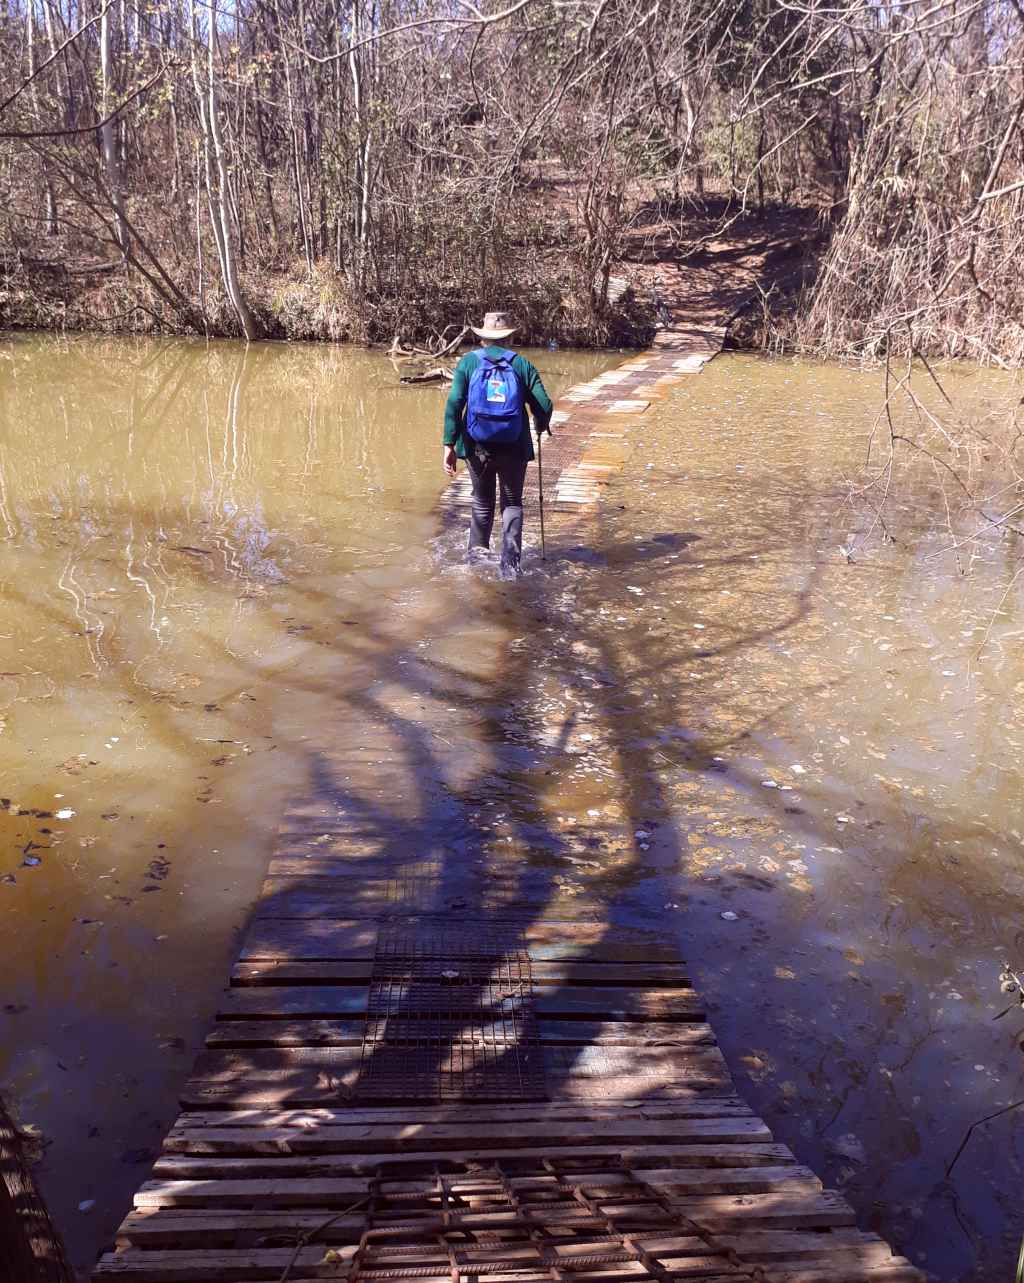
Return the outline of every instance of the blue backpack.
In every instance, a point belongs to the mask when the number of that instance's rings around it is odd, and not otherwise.
[[[482,444],[510,444],[519,440],[523,425],[523,399],[520,381],[511,363],[515,355],[512,351],[501,350],[495,358],[480,352],[477,366],[470,378],[466,422],[468,434],[473,440]]]

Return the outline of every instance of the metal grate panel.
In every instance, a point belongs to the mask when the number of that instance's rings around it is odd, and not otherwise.
[[[384,926],[379,934],[370,985],[357,1094],[366,1099],[475,1100],[525,1100],[546,1098],[541,1048],[534,1019],[530,960],[527,951],[491,930],[470,927],[463,931],[404,931]]]
[[[631,1231],[619,1223],[623,1218],[622,1195],[618,1193],[611,1204],[585,1185],[564,1176],[553,1162],[544,1159],[532,1178],[515,1177],[501,1166],[458,1177],[439,1173],[416,1194],[397,1192],[390,1181],[375,1180],[366,1225],[350,1268],[349,1283],[399,1283],[403,1280],[473,1280],[498,1275],[512,1283],[566,1283],[583,1277],[592,1283],[595,1275],[638,1283],[671,1283],[677,1272],[661,1260],[689,1256],[693,1273],[752,1277],[730,1250],[670,1208],[660,1194],[636,1179],[621,1160],[612,1160],[615,1178],[631,1180],[645,1205],[646,1217]],[[398,1221],[389,1207],[408,1207],[410,1197],[422,1219]],[[697,1240],[691,1245],[667,1235],[680,1232],[680,1220]]]

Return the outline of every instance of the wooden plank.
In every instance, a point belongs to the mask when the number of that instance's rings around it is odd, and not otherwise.
[[[191,1209],[181,1208],[146,1208],[131,1212],[118,1232],[119,1241],[187,1247],[194,1239],[215,1246],[240,1245],[275,1232],[285,1235],[301,1235],[319,1227],[330,1213],[325,1207],[309,1211],[277,1208],[269,1211]],[[856,1217],[848,1204],[835,1193],[826,1191],[819,1195],[802,1195],[796,1200],[780,1194],[713,1195],[672,1201],[683,1224],[683,1217],[714,1233],[785,1227],[788,1234],[800,1229],[853,1227]],[[324,1243],[357,1243],[366,1225],[365,1218],[357,1214],[341,1218],[322,1230],[318,1240]],[[512,1212],[466,1214],[461,1221],[467,1228],[498,1229],[514,1219]],[[421,1233],[444,1228],[440,1218],[419,1220]],[[579,1206],[570,1213],[574,1223],[586,1218],[586,1210]],[[552,1208],[552,1224],[570,1214]]]
[[[372,974],[373,958],[369,957],[362,960],[296,960],[278,959],[236,963],[232,969],[230,979],[233,987],[285,984],[358,984],[367,985]]]
[[[292,1276],[304,1272],[315,1277],[328,1275],[320,1267],[325,1252],[322,1244],[296,1250],[292,1248],[266,1248],[255,1251],[195,1251],[129,1250],[104,1256],[94,1269],[93,1277],[100,1280],[117,1279],[125,1283],[204,1283],[258,1280],[278,1280],[293,1261]],[[332,1271],[336,1276],[355,1255],[356,1247],[337,1248],[343,1259]]]
[[[331,919],[345,914],[353,918],[400,914],[419,915],[435,914],[449,923],[462,913],[482,915],[495,922],[544,911],[599,925],[607,914],[607,903],[601,899],[569,894],[558,885],[510,888],[507,897],[500,886],[492,887],[482,881],[461,891],[451,890],[438,881],[424,879],[422,885],[394,886],[387,880],[372,880],[350,888],[337,885],[342,879],[310,877],[266,878],[257,907],[259,916],[294,918]]]
[[[366,1025],[362,1018],[345,1019],[326,1018],[322,1019],[282,1020],[273,1019],[245,1020],[232,1019],[217,1022],[206,1037],[206,1047],[213,1048],[350,1046],[362,1044]]]
[[[695,1078],[709,1078],[726,1083],[731,1081],[723,1054],[715,1047],[704,1047],[681,1050],[675,1047],[656,1045],[626,1048],[582,1045],[576,1047],[556,1046],[543,1048],[544,1065],[550,1088],[554,1079],[569,1076],[627,1077],[631,1075],[643,1078],[651,1076],[675,1080]]]
[[[373,1177],[312,1177],[301,1180],[278,1179],[150,1180],[143,1183],[135,1197],[135,1207],[304,1207],[345,1208],[375,1188]],[[645,1183],[681,1194],[720,1194],[790,1192],[820,1193],[820,1183],[810,1170],[796,1165],[770,1167],[750,1167],[730,1169],[673,1169],[666,1171],[644,1170]],[[593,1191],[613,1190],[636,1183],[627,1174],[602,1173],[574,1174],[572,1180]],[[414,1194],[433,1195],[437,1186],[432,1180],[386,1182],[384,1196]],[[511,1177],[508,1182],[513,1189],[524,1189],[539,1179]],[[481,1192],[494,1186],[480,1181]]]
[[[869,1268],[892,1264],[893,1258],[892,1250],[876,1235],[855,1229],[840,1228],[824,1234],[777,1230],[769,1231],[748,1230],[740,1234],[721,1235],[718,1241],[742,1260],[766,1265],[771,1262],[797,1262],[817,1258],[832,1261],[837,1265],[856,1264]]]
[[[372,958],[375,952],[378,928],[376,923],[335,917],[317,922],[277,921],[262,913],[257,905],[257,920],[252,923],[243,942],[240,957],[247,960],[270,957],[351,959]]]
[[[234,1127],[253,1128],[286,1127],[308,1132],[327,1126],[355,1127],[382,1126],[401,1135],[406,1127],[422,1128],[429,1124],[462,1126],[466,1123],[543,1125],[554,1139],[567,1127],[569,1136],[579,1133],[579,1123],[602,1125],[610,1123],[624,1130],[653,1121],[668,1127],[687,1119],[754,1118],[753,1111],[734,1092],[708,1099],[667,1103],[637,1100],[631,1107],[601,1102],[584,1105],[567,1102],[519,1102],[496,1105],[465,1103],[445,1105],[397,1102],[385,1107],[361,1105],[341,1108],[319,1107],[312,1109],[242,1109],[217,1112],[182,1112],[176,1121],[174,1130]]]
[[[822,1188],[820,1181],[810,1169],[795,1164],[760,1168],[738,1169],[732,1171],[672,1169],[644,1169],[643,1180],[648,1186],[683,1193],[730,1193],[741,1187],[751,1193],[776,1191],[782,1188],[820,1193]],[[594,1173],[594,1187],[604,1187],[609,1177]],[[587,1184],[587,1174],[575,1173],[572,1180]]]
[[[702,1020],[705,1016],[703,999],[692,989],[656,989],[641,991],[608,986],[592,989],[576,986],[550,994],[539,990],[534,997],[534,1010],[537,1016],[556,1019],[573,1018],[605,1018],[618,1021],[673,1021]]]
[[[774,1227],[789,1229],[851,1226],[855,1225],[855,1215],[848,1203],[833,1191],[823,1191],[817,1194],[802,1192],[795,1197],[784,1191],[776,1193],[710,1196],[693,1198],[673,1198],[670,1205],[678,1214],[715,1233]]]
[[[145,1181],[134,1196],[135,1208],[182,1207],[206,1208],[315,1207],[328,1211],[347,1208],[355,1201],[365,1196],[368,1185],[367,1181],[356,1178],[322,1179],[302,1182],[282,1181],[219,1181],[197,1182]]]
[[[582,1046],[576,1047],[553,1046],[541,1050],[547,1075],[557,1079],[576,1076],[637,1077],[655,1076],[680,1080],[708,1076],[726,1080],[728,1075],[723,1056],[715,1046],[681,1050],[655,1045],[633,1048]],[[360,1067],[363,1048],[351,1045],[338,1047],[261,1048],[206,1051],[197,1056],[193,1078],[198,1081],[220,1082],[283,1075],[294,1079],[305,1073],[345,1074]]]
[[[542,989],[534,993],[533,1007],[538,1018],[560,1019],[583,1018],[606,1018],[617,1021],[698,1021],[704,1018],[703,1004],[693,989],[657,989],[636,991],[624,987],[608,986],[595,987],[573,986],[552,992]],[[362,1016],[367,1012],[367,987],[322,985],[275,986],[241,987],[225,990],[217,1004],[218,1019],[293,1019]]]
[[[796,1161],[784,1144],[755,1142],[735,1144],[681,1144],[615,1148],[597,1145],[568,1145],[554,1151],[549,1147],[511,1149],[500,1145],[455,1149],[440,1154],[426,1146],[399,1153],[356,1154],[326,1151],[315,1154],[287,1152],[287,1147],[275,1151],[260,1144],[242,1153],[165,1153],[154,1163],[153,1176],[170,1179],[214,1179],[240,1177],[296,1177],[355,1175],[390,1168],[420,1165],[428,1172],[439,1163],[442,1167],[477,1166],[481,1163],[534,1162],[556,1157],[561,1170],[572,1172],[572,1161],[615,1163],[619,1157],[636,1168],[720,1168],[775,1167]]]
[[[321,1229],[316,1241],[322,1244],[357,1243],[366,1227],[366,1217],[358,1215],[342,1216],[328,1225],[323,1224],[331,1212],[323,1208],[309,1212],[280,1209],[258,1212],[235,1209],[225,1211],[179,1208],[145,1208],[135,1210],[127,1216],[117,1232],[117,1244],[132,1244],[150,1249],[166,1246],[186,1249],[201,1244],[209,1248],[239,1246],[260,1241],[273,1248],[275,1236],[280,1242]]]
[[[325,1073],[314,1080],[312,1075],[218,1082],[190,1080],[181,1092],[180,1100],[183,1107],[191,1110],[254,1107],[262,1108],[336,1105],[348,1101],[363,1103],[354,1093],[358,1076],[354,1069],[347,1075]],[[627,1077],[569,1077],[558,1084],[560,1098],[567,1102],[590,1106],[601,1102],[618,1104],[624,1107],[645,1102],[676,1103],[723,1094],[725,1087],[711,1075],[674,1079],[639,1078],[631,1074]]]
[[[895,1258],[890,1266],[859,1268],[854,1265],[829,1266],[822,1269],[807,1268],[787,1269],[773,1268],[771,1274],[771,1283],[925,1283],[925,1276],[908,1262],[901,1258]]]
[[[253,987],[229,989],[222,994],[218,1003],[217,1018],[222,1021],[238,1018],[287,1019],[319,1017],[365,1017],[368,1006],[368,989],[365,984],[361,986],[287,986]]]
[[[605,986],[689,988],[689,980],[682,964],[658,963],[619,963],[615,962],[531,959],[531,978],[538,985],[565,984]],[[369,980],[372,970],[372,960],[302,960],[275,959],[263,961],[237,963],[231,971],[232,985],[364,983]]]
[[[711,1027],[702,1022],[632,1022],[540,1019],[535,1024],[541,1044],[619,1046],[670,1045],[682,1048],[717,1045]],[[206,1037],[207,1047],[338,1046],[362,1042],[365,1026],[363,1019],[261,1020],[226,1020],[218,1022]]]
[[[493,1149],[497,1141],[486,1125],[411,1123],[393,1126],[333,1124],[311,1128],[218,1126],[218,1116],[206,1116],[211,1124],[202,1128],[175,1126],[164,1141],[166,1153],[281,1153],[310,1154],[339,1152],[348,1155],[372,1153],[399,1154],[428,1150],[435,1155],[482,1147]],[[600,1122],[585,1121],[571,1125],[510,1123],[500,1132],[500,1147],[507,1151],[535,1149],[546,1141],[553,1160],[561,1158],[565,1146],[618,1146],[623,1150],[653,1145],[730,1144],[770,1143],[772,1133],[760,1119],[752,1118],[704,1118],[657,1121],[631,1120]]]
[[[262,1101],[278,1103],[328,1103],[349,1097],[356,1091],[362,1070],[362,1049],[355,1045],[336,1047],[262,1048],[206,1051],[198,1056],[193,1074],[184,1089],[183,1100],[223,1098],[236,1092],[239,1103]],[[731,1081],[724,1059],[716,1048],[701,1048],[680,1055],[675,1048],[647,1047],[639,1049],[542,1047],[541,1051],[548,1088],[580,1098],[599,1090],[601,1081],[616,1081],[620,1093],[640,1096],[657,1085],[687,1085],[696,1089],[728,1087]]]

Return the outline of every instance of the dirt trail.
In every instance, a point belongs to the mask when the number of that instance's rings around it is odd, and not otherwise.
[[[719,328],[726,326],[743,306],[757,296],[758,285],[765,287],[798,271],[807,248],[819,232],[816,211],[808,209],[785,209],[758,214],[730,215],[723,200],[709,200],[700,208],[692,208],[679,221],[668,219],[653,209],[642,215],[628,235],[620,270],[640,288],[648,288],[663,305],[662,322],[669,327]]]

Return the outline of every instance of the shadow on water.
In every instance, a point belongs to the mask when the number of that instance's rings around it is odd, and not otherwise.
[[[268,436],[239,431],[246,397],[268,397],[267,386],[229,382],[221,431],[198,434],[197,472],[183,501],[157,481],[75,506],[73,487],[54,484],[61,448],[41,460],[32,504],[7,479],[0,518],[22,549],[70,538],[78,623],[68,673],[103,673],[111,702],[138,700],[161,752],[145,760],[147,775],[183,786],[172,796],[128,792],[129,771],[90,786],[99,813],[112,789],[122,790],[119,820],[73,821],[68,835],[111,849],[103,863],[65,847],[44,857],[50,885],[15,865],[22,928],[37,930],[28,997],[54,1006],[9,1017],[8,1048],[40,1034],[46,1068],[18,1069],[15,1086],[68,1074],[52,1026],[70,1026],[69,1044],[90,1048],[89,1076],[116,1084],[101,1121],[132,1111],[120,1130],[63,1146],[63,1206],[71,1210],[83,1193],[70,1184],[98,1146],[126,1157],[102,1216],[109,1236],[164,1132],[213,991],[228,967],[239,905],[256,895],[272,818],[290,797],[326,881],[278,874],[259,913],[346,917],[374,881],[404,881],[460,930],[471,921],[513,943],[544,920],[581,928],[580,963],[621,938],[678,943],[698,983],[720,1007],[713,1022],[744,1093],[799,1157],[849,1193],[862,1217],[899,1246],[923,1246],[943,1279],[964,1278],[977,1251],[957,1225],[940,1174],[967,1124],[988,1111],[983,1081],[972,1091],[942,1086],[949,1060],[934,1054],[942,1023],[896,971],[908,960],[939,983],[936,937],[965,948],[972,922],[968,892],[950,868],[904,864],[884,871],[850,838],[843,876],[867,893],[892,960],[881,995],[855,973],[864,928],[835,879],[817,903],[776,869],[710,866],[698,830],[750,819],[748,843],[836,844],[835,813],[904,833],[947,838],[953,830],[926,799],[893,798],[863,817],[840,774],[818,782],[813,801],[765,784],[765,744],[813,698],[841,707],[851,693],[848,673],[784,662],[831,589],[823,557],[794,550],[794,530],[816,527],[824,483],[795,469],[698,526],[690,512],[639,514],[640,530],[609,508],[588,529],[552,534],[549,559],[518,585],[503,585],[461,569],[461,531],[441,536],[438,563],[395,533],[419,517],[394,498],[330,525],[338,490],[386,489],[379,442],[330,436],[329,416],[302,408],[299,452],[291,412],[275,448],[287,493],[265,503],[253,471]],[[984,1145],[962,1167],[977,1189],[958,1187],[973,1234],[982,1238],[977,1259],[1010,1260],[1003,1240],[1017,1222],[991,1193]],[[129,567],[146,563],[142,624],[124,611],[106,623],[100,609],[112,558],[134,531]],[[36,564],[14,584],[17,617],[59,630],[65,618],[35,583]],[[194,855],[191,875],[150,876],[158,836],[178,862]],[[163,369],[162,395],[194,415],[186,373]],[[569,1053],[549,1066],[547,1091],[556,1098],[580,1068]],[[249,782],[233,791],[212,763],[234,752]],[[118,914],[105,895],[124,896],[130,921],[119,937],[95,924]],[[20,841],[52,823],[24,814],[1,817]],[[59,1001],[44,985],[57,957],[75,979]],[[93,676],[73,687],[75,716],[98,705]],[[148,971],[145,1004],[175,1017],[155,1026],[140,1008],[139,975]],[[918,1104],[903,1098],[900,1078],[921,1061]],[[367,550],[361,536],[377,522],[395,548]],[[218,539],[209,558],[166,546],[203,547],[201,519]],[[743,577],[756,557],[769,566],[770,591]],[[765,654],[784,676],[769,683],[747,658]],[[878,591],[879,577],[844,569],[865,596]],[[133,626],[156,639],[140,670]],[[100,770],[85,762],[82,775],[54,777],[58,792]],[[188,645],[174,638],[174,584]],[[337,563],[324,551],[343,541],[357,550]],[[18,660],[20,690],[42,680]],[[95,882],[117,852],[121,865],[108,883]],[[146,453],[166,448],[166,438],[151,432]],[[68,1135],[84,1125],[56,1112]],[[18,800],[53,807],[27,788]],[[127,827],[135,809],[145,842]],[[261,573],[270,558],[283,578]]]
[[[666,760],[695,774],[720,770],[714,756],[724,745],[692,737],[667,749],[637,740],[637,728],[656,725],[612,636],[585,613],[572,613],[567,644],[549,649],[544,634],[558,624],[550,596],[559,587],[560,565],[581,558],[587,546],[567,544],[564,551],[554,539],[549,565],[512,588],[465,575],[446,586],[450,597],[443,625],[456,649],[452,660],[414,654],[398,668],[408,637],[395,650],[383,635],[369,637],[377,662],[358,692],[304,679],[308,693],[337,701],[339,712],[330,722],[332,741],[310,752],[300,806],[304,818],[319,807],[324,838],[337,833],[341,858],[323,863],[324,883],[315,885],[307,875],[275,879],[258,906],[261,918],[343,917],[359,903],[360,880],[391,879],[411,900],[381,905],[382,917],[401,928],[403,912],[430,914],[409,932],[437,929],[454,943],[474,933],[515,949],[540,922],[559,922],[570,947],[582,924],[591,927],[572,952],[579,963],[607,958],[607,946],[638,958],[657,956],[658,946],[679,943],[679,922],[660,907],[673,895],[684,848],[670,801],[660,784]],[[620,810],[621,852],[601,868],[606,841],[599,830],[586,837],[584,848],[600,870],[582,883],[571,878],[579,848],[556,822],[570,740],[580,726],[569,705],[590,705],[587,724],[607,728],[607,756],[619,763],[612,784]],[[650,537],[642,550],[598,539],[603,559],[623,570],[688,548],[698,536],[667,531]],[[467,675],[458,641],[482,617],[501,624],[482,676]],[[807,613],[814,573],[783,619],[733,639],[719,654],[782,635]],[[685,684],[689,653],[668,653],[648,665],[648,674]],[[558,725],[545,724],[541,678],[558,683],[566,713]],[[547,1092],[557,1100],[577,1067],[568,1051],[547,1074]],[[635,836],[655,824],[660,831],[657,863],[646,859]],[[434,1043],[432,1069],[450,1060],[461,1028],[452,1028],[448,1045]],[[456,728],[434,719],[450,700],[459,703]],[[288,1093],[288,1057],[282,1054],[274,1082]],[[362,771],[344,746],[369,745]],[[406,1009],[415,1010],[421,997],[414,983],[406,996]],[[466,758],[452,773],[451,756],[461,742]],[[418,898],[426,860],[431,884],[425,898]],[[372,1057],[362,1068],[363,1083],[379,1071]],[[300,1064],[293,1069],[300,1095],[306,1070]],[[616,1085],[609,1082],[605,1101],[613,1099]],[[431,630],[435,649],[439,628],[435,619]]]
[[[948,920],[954,941],[971,912],[957,886],[938,877],[926,888],[914,854],[867,895],[877,906],[876,928],[899,954],[875,982],[858,974],[866,924],[844,913],[842,882],[825,889],[820,914],[796,879],[737,865],[721,874],[702,865],[694,829],[717,806],[745,809],[790,846],[836,850],[835,816],[853,810],[865,836],[906,824],[905,802],[895,797],[863,814],[842,777],[818,783],[811,803],[746,760],[812,697],[838,706],[853,693],[843,672],[810,671],[744,695],[744,714],[725,731],[701,729],[710,709],[730,702],[708,671],[755,650],[782,653],[814,615],[824,587],[825,559],[794,557],[789,525],[769,509],[724,552],[692,532],[646,531],[639,547],[624,541],[615,518],[603,517],[590,545],[570,533],[551,541],[551,561],[514,589],[464,578],[453,587],[445,625],[456,659],[412,655],[399,671],[392,651],[341,720],[342,738],[382,729],[389,761],[401,761],[413,786],[411,809],[399,819],[386,792],[374,796],[340,775],[327,749],[313,767],[310,797],[360,821],[371,859],[396,872],[412,872],[426,853],[437,860],[436,910],[459,931],[472,920],[513,942],[543,920],[596,927],[575,955],[582,962],[600,958],[609,941],[675,941],[719,1009],[713,1020],[744,1094],[802,1160],[847,1193],[864,1224],[916,1256],[942,1279],[988,1278],[993,1261],[1011,1262],[1019,1218],[965,1162],[962,1181],[947,1183],[944,1168],[970,1123],[992,1110],[985,1084],[942,1086],[949,1055],[934,1048],[951,1027],[898,972],[904,949],[921,949],[920,976],[942,974],[931,924]],[[706,607],[693,571],[719,586],[754,557],[771,561],[776,573],[771,611],[727,613],[729,633],[706,643],[696,634],[622,640],[593,609],[644,567],[688,596],[693,619]],[[593,781],[574,775],[582,726],[600,731],[603,800],[615,799],[615,819],[573,829],[562,821],[591,802]],[[495,620],[504,634],[481,675],[466,674],[466,642],[480,618]],[[881,872],[851,838],[843,877],[865,884]],[[556,1099],[579,1067],[568,1052],[548,1073],[547,1092]],[[915,825],[950,840],[950,823],[918,803]],[[796,484],[775,487],[775,500],[799,511],[808,490]],[[454,724],[430,730],[428,708],[443,709],[450,700],[461,708]],[[906,1098],[900,1084],[911,1067],[922,1097]],[[984,1137],[977,1137],[974,1163],[989,1162]],[[586,601],[571,588],[574,572],[584,577]],[[579,857],[589,855],[599,869],[582,876]],[[395,711],[405,697],[414,700],[414,718]]]
[[[489,935],[514,944],[533,924],[553,920],[597,928],[575,955],[581,963],[603,957],[602,947],[630,932],[642,957],[645,940],[678,942],[698,979],[716,967],[715,957],[695,955],[682,918],[667,906],[700,894],[701,875],[688,876],[687,820],[664,783],[674,775],[718,781],[725,773],[737,793],[759,790],[757,774],[720,759],[808,693],[805,687],[760,710],[730,736],[713,738],[677,725],[679,701],[706,704],[710,691],[688,666],[786,636],[809,612],[820,570],[812,565],[773,620],[737,630],[727,641],[635,652],[590,613],[562,603],[566,572],[585,546],[568,540],[564,555],[555,538],[548,563],[518,585],[503,586],[459,571],[440,575],[429,620],[430,651],[420,651],[417,621],[384,609],[350,632],[330,591],[293,584],[290,617],[317,620],[315,635],[293,640],[310,658],[275,675],[235,661],[237,687],[277,683],[298,724],[316,708],[307,746],[296,732],[287,737],[304,778],[294,795],[341,818],[347,852],[312,895],[307,877],[281,878],[260,906],[261,916],[291,917],[305,898],[304,914],[343,919],[359,901],[360,887],[383,878],[419,882],[426,861],[437,868],[424,905],[462,933],[475,922]],[[565,780],[573,741],[584,724],[603,730],[613,774],[607,789],[619,804],[617,859],[580,882],[573,861],[584,852],[601,865],[609,834],[598,823],[571,842],[556,816],[579,800]],[[685,583],[700,542],[693,534],[649,534],[640,549],[613,537],[594,532],[605,565],[624,575],[645,565]],[[814,1080],[835,1116],[850,1092],[868,1090],[863,1077],[846,1066],[846,1085],[833,1097],[835,1068],[822,1064]],[[812,816],[789,805],[780,793],[767,802],[788,829],[825,839]],[[547,1093],[556,1100],[577,1067],[568,1053],[547,1073]],[[755,950],[744,944],[728,965],[749,968],[751,983],[764,981]],[[820,1142],[786,1135],[800,1159],[824,1158]],[[819,995],[840,990],[848,983],[841,969],[815,980]],[[551,685],[559,689],[560,710],[554,724],[544,711]],[[765,530],[758,549],[783,556],[787,547]],[[657,830],[656,850],[641,852],[635,833]],[[724,574],[748,554],[738,551],[713,562]],[[880,1208],[873,1227],[892,1233],[885,1209]],[[163,733],[180,734],[169,714]],[[662,680],[673,690],[671,698],[658,695]],[[686,556],[674,565],[664,561],[671,553]],[[953,1126],[959,1102],[948,1102]],[[287,1069],[276,1081],[287,1092]]]

